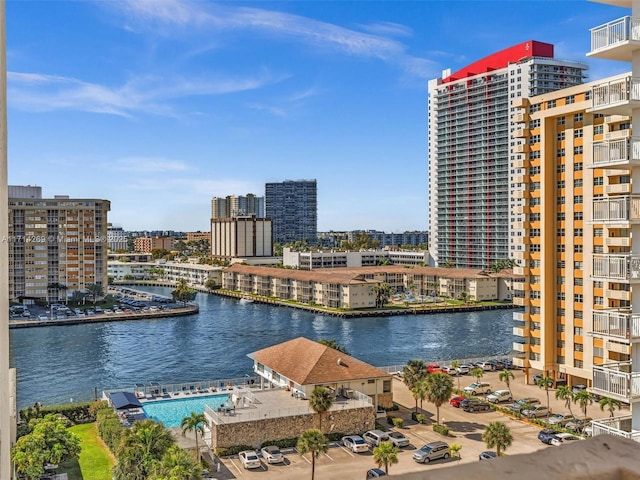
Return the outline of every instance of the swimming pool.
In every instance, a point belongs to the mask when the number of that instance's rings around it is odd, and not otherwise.
[[[200,395],[189,398],[177,398],[145,403],[142,407],[147,417],[158,421],[168,428],[175,427],[179,427],[183,418],[190,416],[191,412],[203,413],[207,404],[211,409],[215,410],[229,400],[229,394],[220,394],[216,395]]]

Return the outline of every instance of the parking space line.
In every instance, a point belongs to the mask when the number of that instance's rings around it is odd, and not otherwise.
[[[234,459],[229,458],[229,460],[231,463],[236,469],[240,475],[242,475],[242,471],[239,468],[235,463],[233,460]]]
[[[326,453],[323,454],[330,459],[332,462],[333,460],[333,458]]]
[[[304,456],[305,455],[300,455],[306,462],[307,460],[307,463],[311,464],[311,461]],[[299,454],[301,453],[296,449],[298,448],[294,448],[295,451]]]
[[[355,457],[355,455],[347,448],[341,445],[338,446],[352,457]]]

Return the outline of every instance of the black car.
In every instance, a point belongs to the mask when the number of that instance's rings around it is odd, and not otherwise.
[[[491,404],[485,401],[480,400],[476,399],[465,399],[460,403],[460,407],[463,411],[468,412],[472,412],[491,411]]]
[[[385,471],[378,468],[367,470],[366,479],[377,478],[381,477],[386,475]]]
[[[479,459],[480,461],[485,460],[489,460],[494,459],[498,457],[497,453],[492,451],[484,451],[479,455]]]
[[[558,432],[552,429],[544,429],[540,431],[538,435],[538,439],[542,442],[546,444],[550,444],[551,440]]]

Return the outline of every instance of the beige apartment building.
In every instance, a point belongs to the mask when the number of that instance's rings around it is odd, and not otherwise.
[[[593,393],[620,400],[631,405],[632,414],[594,422],[594,434],[605,433],[640,439],[640,408],[636,407],[640,394],[640,349],[634,346],[640,339],[640,255],[640,137],[634,136],[631,129],[633,122],[640,121],[640,1],[610,0],[603,3],[633,8],[634,16],[626,16],[591,29],[591,57],[629,61],[633,71],[553,93],[516,100],[518,128],[515,137],[524,140],[514,147],[519,156],[514,167],[521,169],[516,196],[523,200],[520,212],[525,219],[513,228],[521,245],[516,254],[523,265],[515,270],[524,276],[524,287],[516,300],[525,311],[515,315],[514,333],[522,338],[513,347],[522,353],[516,363],[528,369],[543,371],[554,379],[566,379],[569,385],[586,384]]]
[[[148,237],[138,237],[134,239],[134,251],[139,252],[150,253],[156,249],[163,249],[169,251],[173,251],[176,240],[174,237]]]
[[[9,186],[8,246],[9,268],[9,299],[29,304],[39,300],[50,302],[64,301],[73,291],[86,289],[89,284],[107,285],[107,214],[110,209],[110,201],[95,199],[72,199],[67,196],[58,196],[46,199],[42,199],[40,187],[15,187]],[[27,198],[15,197],[16,193],[25,193],[25,188],[31,189]]]
[[[211,252],[214,257],[227,259],[257,257],[273,257],[273,234],[272,223],[271,219],[259,218],[253,215],[221,218],[212,218],[211,223]]]

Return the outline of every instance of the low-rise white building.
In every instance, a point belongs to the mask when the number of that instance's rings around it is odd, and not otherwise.
[[[157,261],[159,262],[128,262],[110,261],[108,264],[108,275],[116,281],[129,279],[136,280],[156,280],[169,283],[174,283],[183,278],[187,279],[190,286],[197,287],[204,287],[206,282],[212,277],[220,286],[222,278],[222,267],[213,265]]]
[[[293,251],[289,248],[283,248],[283,266],[303,270],[309,270],[321,268],[333,268],[356,267],[375,266],[385,262],[393,265],[424,266],[429,265],[429,251],[364,250],[358,251],[319,251],[299,252]]]

